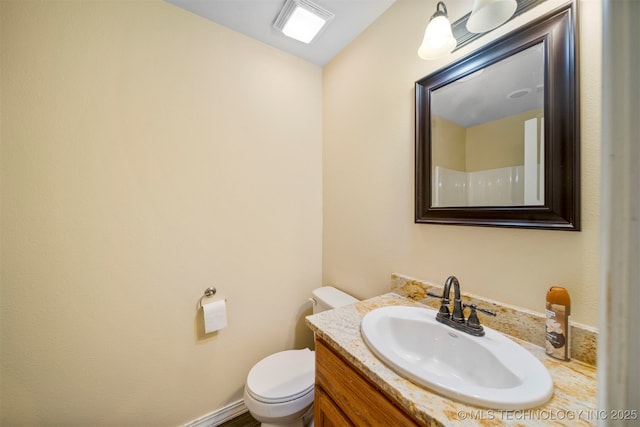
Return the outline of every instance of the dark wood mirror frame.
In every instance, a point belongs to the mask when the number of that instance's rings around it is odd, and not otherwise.
[[[578,80],[575,17],[575,6],[572,2],[508,34],[449,66],[417,81],[415,85],[416,114],[415,155],[415,223],[445,224],[563,230],[579,231],[580,227],[580,160]],[[432,203],[431,100],[432,91],[539,43],[543,45],[545,79],[544,108],[545,124],[544,128],[545,156],[544,205],[538,206],[479,207],[434,207]]]

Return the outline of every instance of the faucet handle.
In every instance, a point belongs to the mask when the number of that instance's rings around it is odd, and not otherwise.
[[[450,316],[450,312],[448,307],[449,301],[448,296],[443,295],[439,295],[432,292],[427,292],[427,295],[431,297],[437,298],[441,300],[441,302],[437,316],[439,317],[437,318],[449,318]]]
[[[470,308],[470,312],[466,322],[467,327],[473,330],[477,331],[479,336],[484,335],[484,328],[480,323],[479,319],[477,315],[477,311],[481,311],[484,313],[494,316],[497,314],[489,310],[478,307],[474,304],[462,304],[466,307]]]
[[[465,304],[465,307],[469,307],[471,310],[468,317],[467,322],[467,326],[475,330],[483,330],[483,328],[480,323],[479,319],[477,315],[477,308],[474,304],[470,304],[470,305]]]
[[[495,317],[498,315],[494,312],[490,310],[479,307],[474,304],[464,304],[462,305],[466,308],[470,308],[471,310],[470,317],[472,313],[473,314],[477,314],[475,312],[476,310]]]
[[[432,292],[427,292],[428,296],[436,298],[441,299],[441,304],[439,310],[438,316],[443,317],[448,317],[450,316],[450,312],[448,307],[449,301],[449,300],[448,296],[443,295],[439,295]]]

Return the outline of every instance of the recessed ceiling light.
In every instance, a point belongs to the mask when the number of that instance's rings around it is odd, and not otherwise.
[[[324,27],[335,15],[318,5],[308,0],[287,0],[284,5],[274,23],[274,27],[287,36],[308,44],[313,40]]]
[[[532,89],[526,88],[522,89],[519,89],[509,93],[506,97],[508,99],[513,99],[520,98],[530,93]]]

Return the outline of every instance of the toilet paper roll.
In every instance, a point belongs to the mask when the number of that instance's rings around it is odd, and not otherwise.
[[[227,325],[226,306],[226,302],[223,298],[203,305],[203,310],[205,333],[209,333],[217,331],[226,327]]]

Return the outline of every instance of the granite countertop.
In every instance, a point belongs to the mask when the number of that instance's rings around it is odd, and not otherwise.
[[[518,426],[557,425],[562,426],[593,425],[597,424],[596,391],[596,367],[579,361],[558,361],[546,355],[544,348],[514,337],[509,337],[538,357],[551,374],[554,384],[554,393],[550,401],[542,407],[520,411],[508,411],[485,409],[455,401],[416,385],[393,372],[368,349],[361,336],[360,329],[361,320],[366,313],[380,307],[393,305],[420,306],[424,305],[394,293],[388,293],[358,303],[308,316],[305,321],[318,337],[322,339],[347,360],[416,419],[429,426],[451,425],[474,426],[494,426],[507,425]]]

